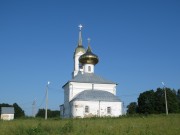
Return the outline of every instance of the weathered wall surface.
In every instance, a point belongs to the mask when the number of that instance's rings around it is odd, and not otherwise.
[[[4,120],[13,120],[14,118],[14,114],[1,114],[1,119]]]
[[[112,102],[96,101],[75,101],[71,103],[71,110],[72,112],[71,117],[78,117],[82,118],[87,117],[91,117],[95,116],[100,117],[110,116],[113,117],[117,117],[121,115],[122,115],[122,102]],[[85,106],[88,106],[89,107],[89,111],[87,114],[85,111]],[[110,107],[111,109],[111,113],[108,113],[107,111],[107,107]]]

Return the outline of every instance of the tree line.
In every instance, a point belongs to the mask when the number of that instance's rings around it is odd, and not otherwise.
[[[1,114],[1,107],[14,107],[14,118],[16,119],[25,117],[29,117],[24,115],[26,114],[25,113],[23,109],[16,103],[15,103],[12,105],[5,103],[0,103],[0,116]],[[60,117],[60,111],[58,110],[51,110],[49,109],[47,110],[48,118],[53,118]],[[36,117],[39,117],[44,118],[45,116],[45,109],[39,109],[36,115]]]
[[[56,110],[52,110],[48,109],[47,112],[48,118],[53,118],[60,117],[60,111]],[[45,116],[45,109],[39,109],[36,115],[36,117],[39,117],[44,118]]]
[[[144,114],[157,114],[164,113],[166,112],[165,103],[165,91],[166,89],[168,112],[171,113],[180,113],[180,89],[177,90],[169,88],[161,89],[163,88],[158,88],[154,91],[155,90],[148,90],[142,93],[140,93],[139,98],[138,96],[137,102],[131,102],[127,107],[127,114],[137,114],[135,113]]]

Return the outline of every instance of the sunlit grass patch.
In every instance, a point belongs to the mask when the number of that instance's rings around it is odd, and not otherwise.
[[[125,116],[117,118],[98,118],[76,119],[50,119],[46,120],[37,118],[33,119],[22,119],[10,121],[0,121],[0,134],[3,135],[67,135],[118,135],[122,134],[123,135],[179,135],[180,131],[180,114],[171,114],[167,116],[165,115],[160,115],[138,116]]]

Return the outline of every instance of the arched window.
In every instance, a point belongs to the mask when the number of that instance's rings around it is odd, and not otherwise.
[[[107,107],[107,113],[110,114],[111,114],[111,107]]]
[[[89,113],[89,106],[85,106],[85,113]]]
[[[91,72],[91,66],[88,66],[88,71]]]

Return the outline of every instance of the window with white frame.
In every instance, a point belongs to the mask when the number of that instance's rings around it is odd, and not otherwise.
[[[107,107],[107,113],[110,114],[111,114],[111,107]]]
[[[85,113],[89,113],[89,106],[85,106]]]

